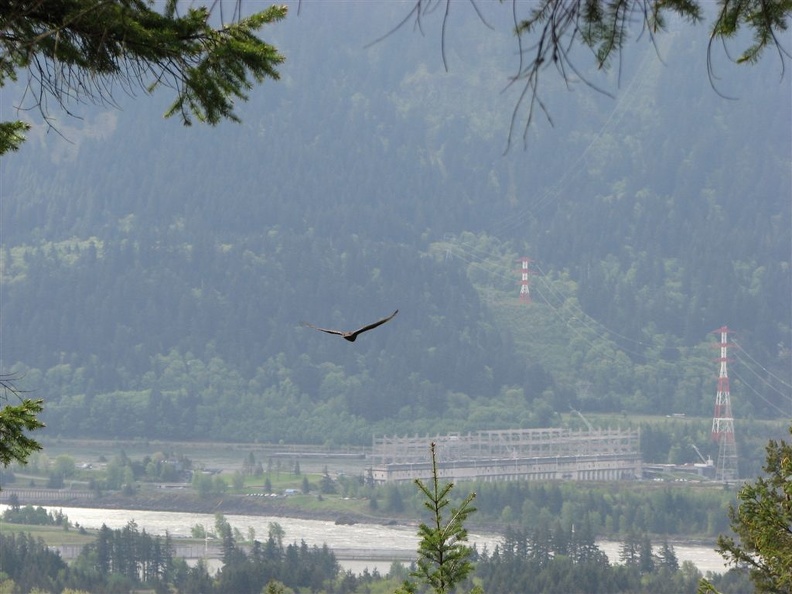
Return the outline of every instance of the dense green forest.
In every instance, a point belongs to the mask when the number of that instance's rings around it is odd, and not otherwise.
[[[369,444],[373,433],[426,433],[556,425],[570,407],[640,425],[639,415],[684,414],[699,420],[647,436],[643,453],[648,460],[692,459],[689,440],[714,456],[707,434],[716,390],[715,329],[727,324],[732,332],[730,376],[739,445],[751,454],[744,470],[754,475],[765,439],[781,434],[792,413],[792,278],[790,269],[792,93],[773,59],[741,71],[716,55],[716,89],[706,75],[706,38],[677,23],[654,46],[638,41],[602,83],[615,97],[547,77],[545,99],[555,125],[538,118],[525,146],[503,151],[518,90],[505,87],[511,63],[501,44],[509,30],[496,19],[488,30],[473,15],[459,22],[448,40],[449,72],[444,71],[438,37],[402,32],[364,49],[400,19],[398,8],[373,11],[356,4],[329,7],[314,4],[273,30],[287,57],[281,82],[264,84],[239,111],[244,124],[188,129],[158,119],[160,97],[119,99],[120,106],[75,106],[82,119],[63,118],[52,131],[39,122],[21,150],[0,161],[0,191],[0,369],[22,376],[22,387],[44,398],[49,436]],[[303,320],[327,327],[352,328],[400,308],[394,321],[350,344],[301,326]],[[532,304],[518,303],[517,258],[532,257]],[[10,112],[16,90],[6,86],[0,108]],[[759,421],[781,418],[777,428]]]

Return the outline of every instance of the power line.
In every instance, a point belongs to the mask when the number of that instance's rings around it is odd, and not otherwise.
[[[740,381],[742,385],[746,387],[758,397],[767,405],[779,413],[784,416],[792,416],[789,411],[784,410],[764,396],[750,384],[732,368],[732,372],[735,377]]]
[[[785,387],[792,390],[792,386],[783,379],[774,374],[753,357],[737,342],[738,354],[740,353],[745,354],[747,358],[765,372],[769,376]],[[771,385],[756,372],[747,365],[746,366],[761,379],[761,380],[769,385]]]

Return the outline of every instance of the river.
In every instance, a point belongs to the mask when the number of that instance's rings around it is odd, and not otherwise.
[[[326,544],[336,552],[341,566],[358,574],[367,568],[372,572],[375,568],[382,574],[387,573],[393,560],[413,559],[418,543],[417,526],[364,524],[340,525],[327,521],[282,517],[224,514],[226,520],[246,537],[250,527],[254,530],[257,539],[263,540],[267,538],[270,523],[276,522],[284,529],[284,543],[305,541],[309,546]],[[214,531],[214,515],[198,513],[43,506],[50,511],[62,511],[72,523],[88,529],[99,529],[103,524],[112,529],[123,528],[131,519],[149,534],[163,535],[167,532],[174,538],[190,538],[193,525],[202,525],[209,531]],[[725,571],[723,560],[710,546],[672,541],[679,563],[690,560],[703,574],[709,571],[720,573]],[[480,550],[492,550],[501,539],[500,535],[470,532],[468,540]],[[597,543],[612,563],[618,560],[620,542],[601,540]],[[8,505],[0,505],[0,513],[6,509]]]

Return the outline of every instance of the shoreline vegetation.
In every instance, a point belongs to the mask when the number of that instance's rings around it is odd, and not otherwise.
[[[119,493],[106,494],[95,498],[77,497],[55,501],[43,499],[20,501],[21,506],[57,508],[69,507],[117,510],[133,510],[208,514],[245,515],[335,522],[339,524],[365,524],[385,526],[397,525],[417,527],[422,519],[406,513],[378,515],[356,511],[338,504],[348,502],[339,499],[325,498],[326,506],[322,508],[308,508],[288,498],[257,498],[234,494],[221,497],[201,498],[191,493],[164,492],[141,494],[130,496]],[[672,535],[650,534],[651,539],[664,540],[671,544],[684,544],[714,546],[716,539],[700,535]],[[493,533],[503,535],[509,530],[509,525],[495,522],[477,522],[472,517],[467,524],[471,531]],[[618,541],[625,536],[616,534],[601,534],[600,539]],[[8,504],[7,494],[3,490],[0,494],[0,504]],[[0,520],[0,526],[14,526]],[[314,496],[296,496],[292,499],[297,499]]]
[[[331,522],[341,525],[401,526],[417,528],[424,516],[406,511],[400,514],[388,513],[368,513],[344,504],[357,503],[361,508],[368,505],[365,501],[348,501],[325,498],[323,507],[303,505],[283,498],[257,498],[240,495],[229,495],[221,497],[203,498],[191,494],[170,492],[147,495],[129,496],[121,494],[108,494],[95,498],[63,498],[56,501],[40,499],[20,499],[20,506],[44,507],[54,510],[66,508],[82,508],[204,514],[211,516],[219,513],[225,516],[242,515],[277,518],[290,518]],[[703,534],[671,534],[647,533],[648,537],[657,542],[665,541],[672,544],[683,543],[697,545],[714,546],[717,538]],[[471,517],[466,527],[472,532],[496,534],[503,536],[516,527],[514,523],[509,524],[488,519],[478,521]],[[601,532],[596,537],[608,541],[619,541],[625,539],[625,534]],[[9,504],[8,498],[0,494],[0,504]],[[0,528],[14,525],[0,520]],[[315,496],[295,496],[294,499],[312,498]],[[63,534],[69,532],[58,527]]]

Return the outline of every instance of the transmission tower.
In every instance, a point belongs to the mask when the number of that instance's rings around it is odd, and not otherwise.
[[[521,264],[521,268],[516,272],[521,275],[519,301],[526,304],[531,304],[530,283],[530,276],[532,272],[530,269],[531,259],[527,257],[524,257],[517,261]]]
[[[720,357],[715,360],[719,362],[719,374],[717,380],[717,389],[712,427],[712,437],[719,445],[719,449],[715,472],[715,479],[726,483],[738,481],[738,461],[734,429],[734,421],[731,407],[729,381],[727,365],[728,361],[728,328],[724,326],[712,332],[720,335],[720,342],[715,344],[720,350]]]

